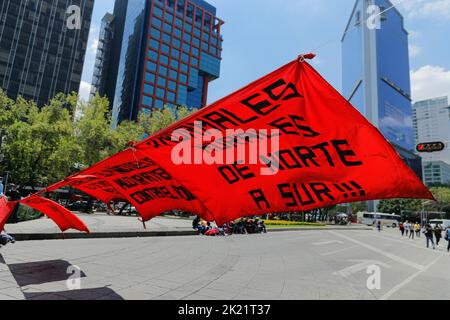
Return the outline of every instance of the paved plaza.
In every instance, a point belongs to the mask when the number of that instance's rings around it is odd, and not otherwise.
[[[245,235],[211,238],[199,236],[160,237],[146,238],[53,240],[17,242],[0,248],[0,299],[228,299],[450,299],[448,287],[450,280],[450,255],[444,250],[445,240],[437,250],[426,249],[424,238],[411,240],[401,237],[396,230],[387,229],[382,232],[358,230],[327,230],[280,232],[257,235]],[[371,275],[366,272],[375,266],[380,270],[380,289],[368,289],[367,280]],[[80,271],[81,282],[67,278],[75,270],[72,266],[77,266]]]

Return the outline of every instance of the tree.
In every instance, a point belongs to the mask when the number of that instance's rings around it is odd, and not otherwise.
[[[425,201],[424,204],[425,208],[430,211],[434,211],[450,213],[450,188],[446,187],[432,187],[434,188],[430,188],[430,190],[436,200],[437,201]]]
[[[112,155],[125,149],[130,141],[138,141],[153,133],[162,129],[183,118],[193,111],[185,107],[165,107],[161,110],[156,110],[149,115],[141,115],[138,122],[124,121],[113,129],[111,125],[110,103],[107,98],[97,95],[88,102],[81,101],[77,94],[73,93],[68,95],[58,94],[45,105],[39,109],[33,101],[28,101],[20,97],[15,100],[11,99],[0,89],[0,153],[4,156],[0,160],[0,171],[9,171],[13,182],[21,186],[31,186],[33,191],[37,185],[46,185],[56,182],[73,173],[75,168],[90,166]]]
[[[422,200],[416,199],[390,199],[388,200],[381,200],[378,206],[378,211],[386,213],[392,213],[400,215],[404,212],[414,213],[418,212],[422,210]]]
[[[193,113],[197,111],[197,109],[188,109],[186,106],[174,107],[165,106],[162,110],[158,109],[153,110],[149,116],[145,115],[141,115],[139,121],[144,130],[147,135],[151,135],[157,132],[166,128],[172,124],[183,119]]]
[[[1,108],[2,119],[8,125],[3,127],[4,137],[4,144],[1,149],[4,155],[3,168],[9,171],[15,182],[22,186],[28,185],[34,189],[39,184],[46,184],[55,182],[63,178],[69,173],[74,162],[80,159],[81,151],[75,140],[73,128],[73,111],[64,94],[58,94],[39,110],[34,102],[19,97],[15,102],[2,96],[0,100],[2,104]],[[2,105],[6,101],[8,106]]]

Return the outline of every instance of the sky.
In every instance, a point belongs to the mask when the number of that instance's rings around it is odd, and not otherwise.
[[[224,37],[220,78],[210,83],[208,100],[210,104],[296,58],[299,54],[313,52],[318,55],[311,63],[337,90],[341,91],[341,38],[356,0],[207,0],[216,7],[218,16],[226,22],[221,31]],[[412,94],[414,101],[441,96],[450,95],[450,0],[397,0],[392,1],[405,18],[405,27],[409,33],[410,59]],[[96,0],[80,90],[82,97],[86,99],[89,93],[101,19],[105,13],[113,11],[114,0]]]

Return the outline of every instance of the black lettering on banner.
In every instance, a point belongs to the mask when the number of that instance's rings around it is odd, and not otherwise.
[[[255,190],[249,191],[249,193],[252,198],[260,210],[266,209],[270,209],[270,205],[262,190],[260,189]],[[265,206],[265,208],[262,206],[261,205],[262,202]]]
[[[279,79],[274,83],[268,86],[267,88],[263,89],[264,92],[268,94],[269,97],[273,100],[278,101],[281,97],[283,101],[284,101],[294,98],[299,98],[303,96],[298,93],[298,92],[294,84],[292,83],[286,84],[285,80],[283,79]],[[276,91],[274,90],[284,85],[286,85],[282,91],[282,92],[278,95],[273,92]],[[289,91],[288,95],[286,93]]]
[[[234,164],[230,166],[226,165],[218,168],[219,172],[222,176],[229,184],[233,184],[241,180],[247,180],[255,177],[255,174],[249,171],[251,169],[247,166],[238,164]]]
[[[331,191],[326,184],[322,183],[310,183],[292,184],[284,183],[277,186],[280,194],[285,203],[286,206],[291,207],[302,206],[306,206],[314,204],[318,201],[321,202],[325,201],[325,197],[331,200],[336,199],[331,195]]]
[[[270,101],[264,100],[254,103],[255,98],[261,97],[259,93],[257,93],[253,95],[244,100],[241,101],[241,103],[250,108],[258,114],[262,115],[264,116],[269,114],[276,109],[280,106],[278,105],[268,110],[264,110],[273,105],[269,102]]]
[[[320,164],[315,161],[316,156],[315,154],[310,148],[306,147],[295,147],[294,150],[295,153],[300,159],[306,167],[310,167],[309,161],[310,162],[315,166],[320,168]]]
[[[228,123],[232,125],[233,127],[238,126],[238,123],[220,113],[216,111],[213,111],[213,112],[203,115],[204,118],[214,123],[223,129],[227,129],[228,127],[223,125],[223,123]]]
[[[308,190],[305,184],[301,184],[302,189],[305,196],[306,196],[304,199],[298,189],[297,184],[294,184],[293,187],[296,194],[299,200],[301,205],[304,206],[312,204],[316,203],[315,202],[311,194]]]
[[[298,204],[295,198],[293,193],[291,191],[290,192],[291,188],[290,184],[281,184],[277,186],[283,199],[287,200],[290,202],[285,202],[285,205],[289,207],[293,207],[298,206]]]
[[[313,150],[320,150],[325,156],[330,166],[334,167],[335,165],[331,156],[326,147],[330,147],[329,143],[325,142],[323,143],[321,143],[310,148]]]
[[[343,146],[349,146],[349,144],[347,140],[332,140],[331,142],[337,152],[339,157],[344,165],[349,166],[359,166],[363,164],[361,161],[351,161],[346,158],[351,157],[357,156],[353,150],[349,149],[344,149],[340,147]]]
[[[292,83],[286,84],[285,80],[279,79],[262,90],[272,101],[278,101],[281,99],[284,101],[294,98],[301,98],[302,96],[298,92],[294,84]],[[257,99],[260,101],[256,103],[255,99],[261,97],[262,93],[256,93],[241,101],[241,103],[248,107],[258,114],[264,116],[269,114],[278,108],[281,104],[275,105],[270,101],[263,99]],[[276,88],[277,89],[283,87],[282,91],[278,94],[275,93]]]
[[[309,183],[309,185],[312,190],[315,194],[317,198],[321,203],[322,201],[323,203],[324,199],[321,195],[325,196],[331,200],[335,200],[335,198],[331,195],[331,191],[330,188],[328,188],[326,184],[322,183]]]
[[[282,117],[268,124],[280,130],[283,134],[290,135],[302,135],[305,137],[315,137],[321,135],[309,127],[298,123],[301,121],[305,121],[304,118],[294,115],[290,115],[289,119],[286,117]],[[298,130],[288,130],[291,128],[295,128]]]
[[[279,153],[279,159],[282,165],[288,169],[295,169],[302,168],[302,166],[298,160],[294,155],[291,150],[287,149],[288,150],[281,150]],[[284,167],[279,169],[284,170]]]
[[[126,190],[137,186],[138,184],[137,182],[132,179],[128,177],[124,177],[122,178],[121,178],[113,180],[114,183],[124,190]]]
[[[229,184],[233,184],[239,181],[239,178],[232,168],[228,166],[222,166],[218,168],[219,173],[223,176],[223,177]]]
[[[315,137],[321,135],[308,126],[306,126],[299,123],[305,121],[304,118],[300,117],[296,115],[291,115],[290,117],[297,128],[298,129],[302,132],[304,137]]]
[[[243,180],[245,180],[250,179],[256,177],[254,176],[256,175],[249,171],[250,169],[248,166],[236,164],[232,164],[233,167]]]
[[[182,186],[172,186],[172,187],[179,197],[181,199],[188,201],[192,201],[196,199],[196,197],[189,191],[186,188]]]

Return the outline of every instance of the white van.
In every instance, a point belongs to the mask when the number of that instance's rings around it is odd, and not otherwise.
[[[446,219],[433,219],[429,221],[430,225],[434,228],[438,223],[440,225],[442,229],[447,229],[445,228],[450,227],[450,220]]]

